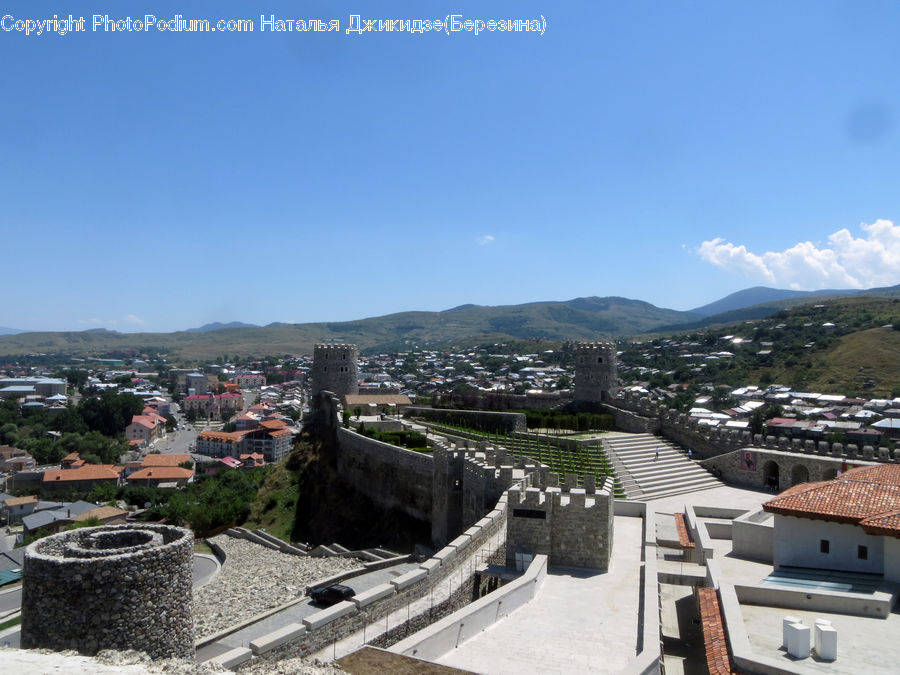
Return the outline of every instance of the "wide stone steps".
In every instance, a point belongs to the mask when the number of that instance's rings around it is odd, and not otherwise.
[[[648,434],[637,434],[629,435],[619,434],[603,440],[603,444],[613,463],[619,481],[629,499],[642,500],[655,499],[718,487],[723,484],[699,465],[689,459],[681,449],[664,439]]]

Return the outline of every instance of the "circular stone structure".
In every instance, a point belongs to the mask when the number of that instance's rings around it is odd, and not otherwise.
[[[192,657],[194,653],[192,607],[193,535],[190,530],[166,525],[137,524],[76,529],[44,538],[27,546],[24,563],[21,641],[22,648],[73,649],[90,656],[104,649],[132,649],[145,652],[153,658]]]

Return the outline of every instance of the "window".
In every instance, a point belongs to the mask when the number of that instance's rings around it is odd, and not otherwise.
[[[598,357],[597,362],[597,363],[601,363],[603,362],[602,357]]]
[[[857,555],[858,555],[858,559],[863,560],[868,560],[868,551],[867,546],[859,545]]]
[[[829,540],[822,539],[820,542],[820,553],[824,554],[828,554],[830,551],[830,544]]]

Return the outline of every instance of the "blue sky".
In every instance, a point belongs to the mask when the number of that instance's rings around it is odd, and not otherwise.
[[[86,17],[86,33],[32,35],[0,29],[4,95],[0,98],[0,227],[6,283],[0,326],[44,330],[180,330],[212,321],[294,322],[347,320],[407,310],[439,310],[470,302],[487,305],[618,295],[687,310],[753,284],[803,289],[900,284],[900,86],[900,5],[894,2],[763,1],[423,2],[107,2],[0,2],[10,21],[74,14]],[[522,32],[347,35],[350,14],[371,18],[546,18],[544,35]],[[207,19],[253,18],[254,33],[92,32],[92,14],[139,18],[146,15]],[[260,33],[260,17],[340,19],[341,33]]]

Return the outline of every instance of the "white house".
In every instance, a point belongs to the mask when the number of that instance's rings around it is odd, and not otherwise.
[[[764,510],[774,514],[773,562],[776,567],[790,566],[880,574],[888,581],[900,581],[900,464],[883,464],[850,469],[834,480],[796,485],[763,505]]]

